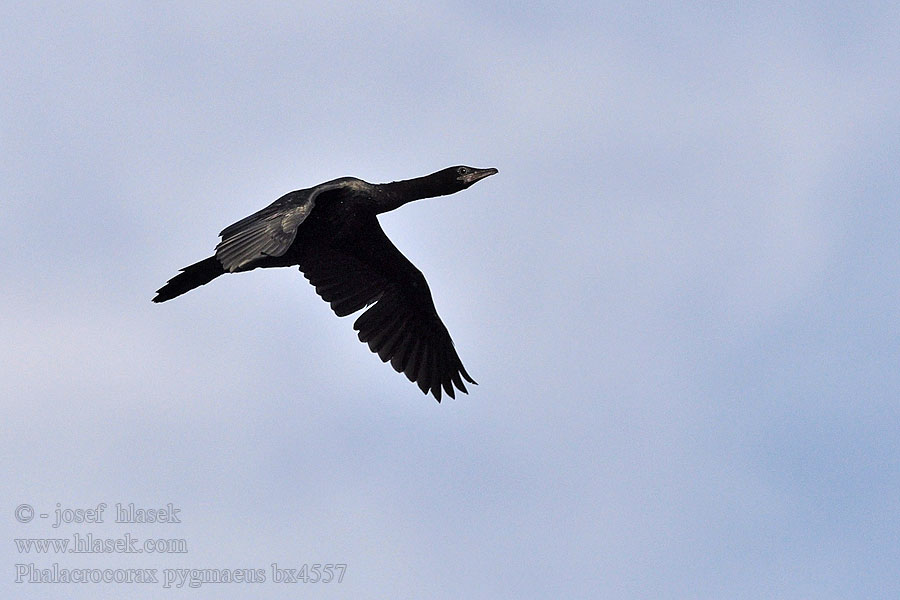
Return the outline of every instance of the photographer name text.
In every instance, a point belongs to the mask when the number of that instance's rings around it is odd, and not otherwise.
[[[117,503],[112,507],[102,502],[94,506],[73,508],[64,507],[58,502],[52,513],[41,513],[37,516],[42,519],[52,519],[51,527],[57,528],[65,524],[98,524],[106,522],[106,518],[113,517],[110,522],[122,524],[137,524],[146,523],[151,524],[172,523],[177,524],[182,522],[180,517],[181,509],[168,502],[164,507],[140,507],[132,503]],[[15,515],[17,520],[24,523],[32,520],[35,516],[33,506],[24,503],[16,508]]]

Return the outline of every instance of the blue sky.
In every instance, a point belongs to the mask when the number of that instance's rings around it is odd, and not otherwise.
[[[161,585],[15,583],[15,564],[85,568],[224,569],[347,563],[341,584],[208,584],[179,593],[191,598],[370,597],[415,598],[897,598],[900,567],[900,202],[900,12],[895,3],[759,3],[749,7],[586,3],[514,5],[382,2],[335,6],[286,3],[33,3],[0,7],[0,198],[2,376],[3,588],[19,598],[159,598]],[[461,194],[412,204],[381,219],[393,242],[423,271],[468,371],[481,383],[469,395],[437,405],[356,342],[351,319],[337,319],[295,269],[230,275],[163,306],[150,303],[154,291],[180,268],[212,253],[220,229],[290,191],[349,174],[375,183],[413,177],[461,162],[501,172]],[[120,503],[181,507],[181,524],[19,524],[12,514],[21,503],[51,514],[57,504],[73,508]],[[186,539],[187,554],[34,555],[17,551],[13,539],[68,536]]]

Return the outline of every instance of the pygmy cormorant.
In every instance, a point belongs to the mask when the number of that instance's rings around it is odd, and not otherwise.
[[[153,302],[164,302],[207,283],[222,274],[247,271],[258,268],[297,266],[338,316],[345,316],[370,306],[353,324],[360,340],[382,359],[440,402],[442,389],[454,399],[454,386],[467,394],[463,380],[474,384],[455,351],[449,332],[438,316],[425,277],[390,241],[380,226],[377,215],[395,209],[411,201],[456,193],[497,172],[495,168],[479,169],[457,165],[420,178],[374,185],[353,177],[340,178],[306,189],[290,192],[263,209],[225,228],[213,256],[185,268],[158,291]]]

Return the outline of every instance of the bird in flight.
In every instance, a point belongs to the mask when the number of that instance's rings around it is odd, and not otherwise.
[[[420,178],[374,185],[353,177],[340,178],[306,189],[290,192],[263,209],[223,229],[214,255],[185,268],[158,290],[153,302],[164,302],[207,283],[221,275],[261,268],[297,266],[338,316],[343,317],[368,307],[353,324],[360,340],[386,362],[440,402],[442,390],[455,399],[454,387],[467,394],[464,381],[476,384],[464,368],[445,325],[436,312],[431,293],[422,273],[392,244],[380,226],[377,215],[395,209],[411,201],[456,193],[499,171],[493,168],[481,169],[457,165]]]

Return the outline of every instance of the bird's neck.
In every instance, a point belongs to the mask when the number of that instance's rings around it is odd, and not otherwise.
[[[379,208],[378,212],[381,213],[396,209],[405,204],[412,201],[444,195],[447,193],[434,178],[428,176],[399,181],[378,185],[380,196],[378,204]]]

